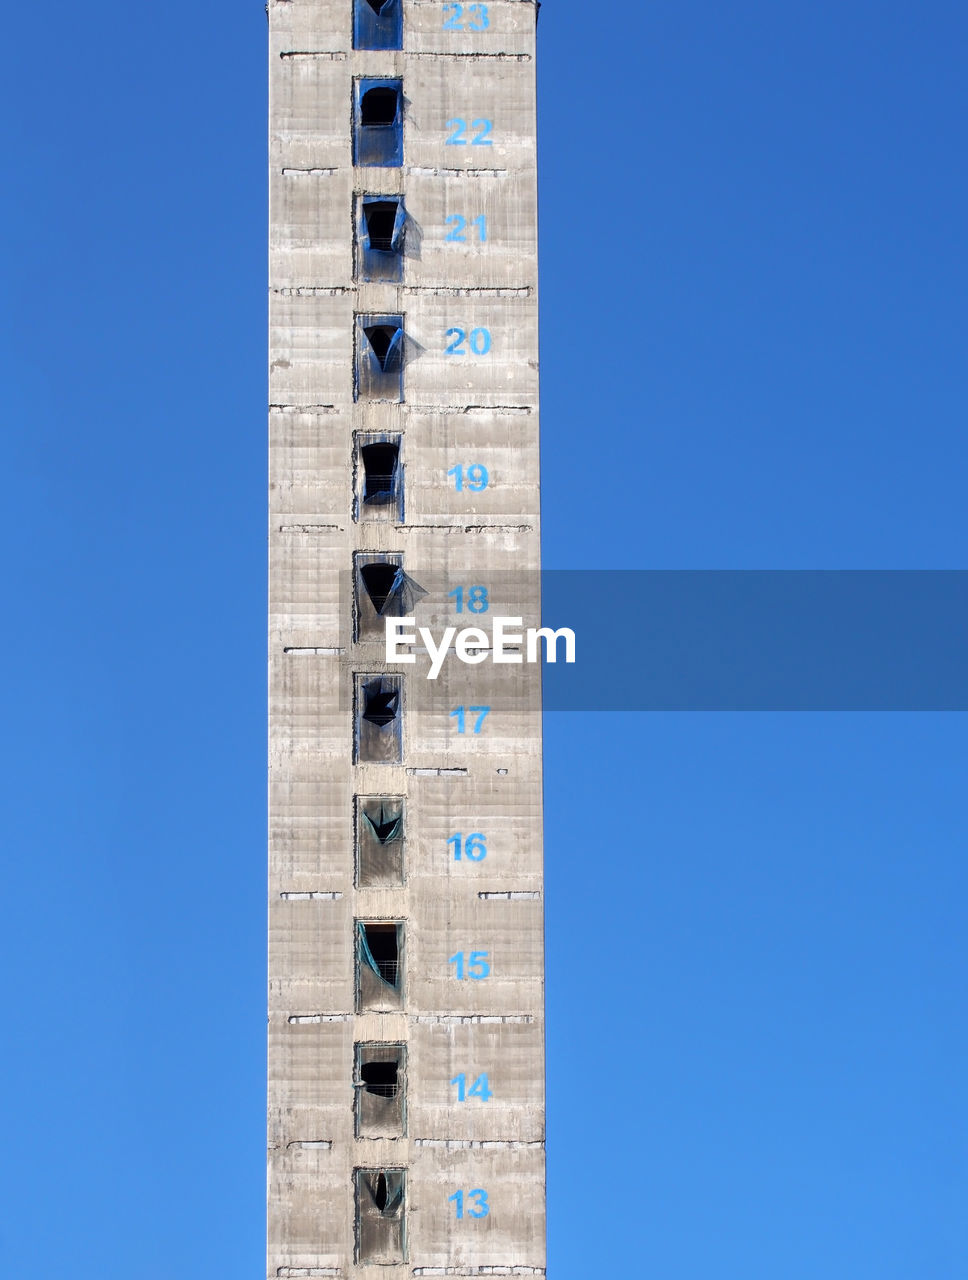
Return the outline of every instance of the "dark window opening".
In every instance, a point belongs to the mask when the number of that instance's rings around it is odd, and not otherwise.
[[[366,0],[366,2],[374,12],[378,15],[383,11],[392,0]]]
[[[362,718],[368,722],[382,727],[390,723],[396,718],[399,708],[399,690],[393,686],[388,687],[383,680],[378,679],[366,683],[363,687],[364,703]]]
[[[393,1061],[363,1062],[360,1069],[361,1077],[364,1087],[367,1092],[379,1097],[388,1098],[396,1098],[398,1090],[398,1063]]]
[[[372,325],[364,327],[364,332],[372,350],[383,372],[390,372],[397,367],[400,359],[400,352],[402,331],[399,327],[390,325]]]
[[[403,159],[403,83],[401,79],[378,79],[362,78],[356,82],[354,116],[354,164],[363,166],[400,167]],[[357,47],[400,47],[401,0],[393,0],[378,18],[369,6],[357,0],[354,25],[356,29]]]
[[[369,952],[369,959],[385,982],[394,987],[398,986],[399,970],[399,949],[397,924],[393,923],[369,923],[361,926],[365,945]]]
[[[405,1133],[406,1047],[400,1043],[361,1043],[355,1045],[354,1055],[355,1115],[357,1137],[400,1137]]]
[[[381,675],[356,675],[354,680],[355,708],[354,762],[400,763],[402,756],[403,681],[399,674],[389,673]],[[375,622],[379,622],[379,618],[372,610],[363,593],[365,604]]]
[[[377,613],[382,615],[393,590],[400,570],[398,565],[386,562],[378,562],[363,565],[360,571],[364,586],[371,602]]]
[[[404,853],[405,833],[404,802],[402,797],[357,797],[356,862],[356,886],[394,886],[404,883]]]
[[[370,248],[383,251],[390,252],[394,250],[394,233],[399,205],[399,201],[372,201],[364,203],[363,211]]]
[[[408,220],[403,197],[398,195],[385,194],[380,196],[364,195],[359,200],[356,243],[356,271],[359,279],[369,281],[402,282],[404,272],[405,242],[408,226]]]
[[[356,581],[355,593],[356,603],[354,637],[357,641],[376,638],[383,640],[385,627],[382,620],[387,617],[408,617],[413,615],[418,604],[428,593],[419,583],[405,572],[402,565],[402,555],[395,553],[375,558],[366,553],[355,553],[354,558]]]
[[[396,495],[397,480],[400,446],[396,443],[375,443],[361,447],[361,456],[364,473],[363,500],[365,504],[383,505],[393,502]]]
[[[399,89],[382,86],[372,88],[363,93],[360,102],[360,116],[362,127],[383,127],[392,126],[397,118],[399,102]]]
[[[356,1193],[356,1261],[360,1263],[395,1264],[403,1262],[406,1256],[405,1210],[405,1170],[398,1168],[360,1169],[355,1171]]]
[[[355,324],[355,399],[385,400],[398,403],[403,401],[403,382],[407,343],[404,328],[404,317],[400,314],[357,314]],[[394,255],[381,255],[391,262],[399,261]]]
[[[380,805],[378,811],[374,811],[372,815],[364,810],[363,819],[378,841],[382,845],[401,838],[402,834],[403,819],[401,811],[392,809],[388,812],[386,806]]]

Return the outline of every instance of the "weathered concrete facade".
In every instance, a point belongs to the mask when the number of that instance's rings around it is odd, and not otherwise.
[[[426,588],[438,616],[449,610],[448,589],[539,569],[535,87],[535,3],[517,0],[464,5],[421,0],[270,0],[270,416],[269,1277],[544,1275],[545,1263],[541,728],[536,697],[494,706],[479,734],[460,724],[415,667],[387,665],[374,597],[360,575],[369,563],[399,566]],[[390,28],[398,5],[402,47],[356,48],[376,26]],[[371,714],[377,682],[394,678],[380,704],[386,714]],[[446,686],[460,702],[460,670]],[[371,80],[380,92],[361,106]]]

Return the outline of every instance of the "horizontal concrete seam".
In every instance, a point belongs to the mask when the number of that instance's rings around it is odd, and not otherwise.
[[[333,61],[341,61],[346,60],[347,56],[346,52],[342,51],[308,50],[292,50],[290,51],[281,51],[279,55],[281,60],[301,58],[314,58]]]
[[[529,533],[534,531],[534,526],[527,524],[516,525],[498,524],[483,524],[481,525],[467,525],[462,528],[464,532],[470,534],[476,534],[490,531],[494,532],[517,533]]]
[[[475,287],[441,286],[436,285],[420,286],[405,286],[403,293],[409,295],[417,295],[422,294],[434,296],[485,297],[489,296],[498,297],[530,297],[533,289],[529,286],[509,287]]]
[[[477,413],[532,414],[532,406],[503,404],[490,406],[484,405],[430,405],[413,403],[409,406],[412,413],[438,414],[451,416],[457,414],[467,415]]]
[[[408,56],[412,58],[429,58],[438,59],[443,58],[456,59],[483,60],[487,59],[520,62],[529,62],[533,60],[531,54],[525,53],[491,52],[448,52],[426,51],[410,51]]]
[[[341,412],[335,404],[317,404],[299,405],[287,403],[271,403],[269,407],[270,413],[334,414]]]
[[[286,533],[309,533],[322,532],[343,531],[343,527],[337,524],[332,523],[328,524],[301,524],[279,525],[279,532]]]
[[[278,1268],[276,1272],[277,1277],[301,1277],[340,1277],[342,1273],[339,1267],[308,1267],[304,1268],[283,1266]]]
[[[429,767],[425,768],[407,768],[406,771],[407,776],[421,777],[422,776],[467,776],[469,771],[465,768],[434,768]]]
[[[283,653],[287,655],[300,656],[340,656],[346,651],[342,648],[330,647],[290,647],[283,648]]]
[[[340,296],[357,292],[355,287],[345,286],[295,286],[293,287],[281,287],[272,289],[271,292],[278,296],[295,297],[314,296]]]
[[[287,1143],[287,1149],[316,1149],[331,1150],[334,1144],[332,1140],[321,1140],[295,1140]]]
[[[435,166],[431,167],[411,166],[407,171],[414,176],[430,176],[435,177],[439,176],[454,177],[485,177],[490,176],[497,177],[506,176],[510,170],[503,168],[449,168]]]
[[[297,1025],[346,1022],[351,1021],[353,1015],[346,1013],[314,1013],[316,1014],[289,1015],[287,1020],[290,1025]]]
[[[504,1265],[472,1267],[468,1266],[438,1267],[415,1267],[411,1273],[415,1276],[454,1276],[461,1277],[484,1276],[518,1276],[523,1275],[542,1276],[546,1275],[546,1269],[534,1267],[510,1264]]]
[[[532,1015],[515,1014],[509,1015],[496,1015],[439,1014],[435,1015],[414,1015],[413,1021],[422,1025],[487,1025],[510,1024],[532,1024],[534,1020]]]
[[[279,894],[280,899],[288,901],[314,901],[318,900],[335,901],[342,899],[343,895],[341,891],[284,891]]]
[[[423,1139],[414,1139],[414,1146],[421,1147],[451,1150],[463,1150],[467,1149],[480,1150],[506,1149],[510,1150],[529,1149],[544,1149],[545,1145],[543,1141],[501,1140]]]
[[[298,167],[286,166],[281,169],[282,176],[306,176],[310,175],[315,176],[329,176],[338,173],[340,168],[336,166],[330,167]]]
[[[413,531],[437,531],[448,535],[457,534],[464,534],[477,535],[489,532],[506,534],[513,533],[530,533],[534,531],[534,527],[530,525],[502,525],[498,524],[484,525],[459,525],[437,522],[433,523],[411,523],[395,525],[395,531],[402,533]]]
[[[482,900],[531,901],[540,899],[542,894],[538,891],[482,891],[478,893],[478,898]]]

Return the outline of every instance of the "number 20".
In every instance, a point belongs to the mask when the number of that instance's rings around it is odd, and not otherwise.
[[[487,4],[475,3],[466,5],[455,3],[447,3],[443,5],[444,15],[443,30],[459,30],[480,31],[488,28],[489,22]],[[466,22],[464,19],[465,7],[468,15]]]
[[[445,347],[445,355],[463,355],[468,354],[464,347],[465,341],[469,341],[470,351],[474,354],[480,356],[486,355],[490,351],[491,345],[491,335],[488,329],[479,327],[471,330],[469,336],[464,329],[457,327],[451,327],[445,333],[445,339],[452,339]]]

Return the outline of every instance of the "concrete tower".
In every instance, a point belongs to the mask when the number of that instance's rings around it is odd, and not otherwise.
[[[385,660],[385,618],[412,614],[436,627],[482,625],[496,612],[531,617],[537,606],[539,539],[534,0],[270,0],[270,414],[269,1277],[539,1276],[545,1274],[541,731],[535,667],[512,667],[514,698],[488,665],[453,664],[433,683],[422,652],[413,664]]]

